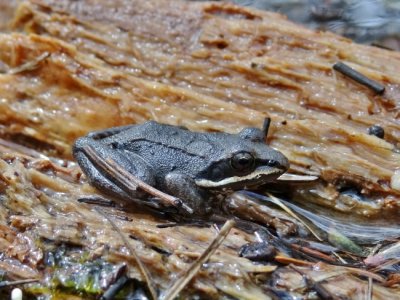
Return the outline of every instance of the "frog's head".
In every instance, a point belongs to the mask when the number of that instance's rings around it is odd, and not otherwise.
[[[262,185],[276,179],[285,172],[289,167],[288,159],[280,152],[266,145],[264,141],[269,127],[264,126],[263,130],[256,128],[245,128],[237,135],[225,135],[221,138],[221,142],[224,149],[219,156],[214,159],[207,169],[202,172],[196,182],[197,186],[213,189],[228,189],[235,190],[249,187]]]

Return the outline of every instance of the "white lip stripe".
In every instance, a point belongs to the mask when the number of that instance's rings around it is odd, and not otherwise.
[[[265,175],[270,175],[275,174],[281,172],[281,170],[276,168],[271,168],[273,169],[265,170],[260,170],[249,174],[245,176],[235,176],[223,179],[224,180],[217,181],[213,181],[204,179],[200,179],[195,181],[197,186],[204,187],[219,187],[228,185],[233,183],[245,181],[249,181],[253,179],[257,179],[262,176]]]

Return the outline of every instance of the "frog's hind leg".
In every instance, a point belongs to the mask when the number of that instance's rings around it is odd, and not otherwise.
[[[92,148],[97,154],[103,158],[109,158],[113,160],[121,166],[127,171],[140,179],[150,185],[154,185],[155,181],[154,174],[149,166],[139,157],[135,158],[136,154],[130,154],[129,158],[121,151],[113,149],[99,141],[93,139],[89,137],[84,137],[77,140],[73,148],[73,153],[81,168],[86,175],[90,183],[99,190],[108,195],[130,201],[134,201],[134,199],[143,197],[145,195],[143,192],[127,190],[123,187],[110,175],[99,169],[98,165],[88,156],[87,151],[88,148]]]
[[[127,125],[116,127],[109,128],[102,130],[95,131],[88,133],[87,137],[96,140],[98,140],[106,138],[112,136],[121,132],[129,129],[135,126],[138,126],[135,124],[130,124],[132,125]]]

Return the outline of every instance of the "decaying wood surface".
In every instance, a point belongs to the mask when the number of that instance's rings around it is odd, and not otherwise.
[[[1,142],[0,177],[1,181],[0,232],[0,268],[6,269],[10,278],[32,278],[44,276],[38,269],[45,252],[34,242],[41,239],[83,247],[91,258],[102,257],[114,263],[127,262],[130,266],[130,277],[141,278],[124,244],[106,220],[88,205],[76,202],[79,197],[99,193],[87,184],[79,169],[71,160],[71,147],[75,139],[93,130],[153,119],[163,123],[184,125],[192,130],[237,132],[244,126],[260,127],[266,115],[272,117],[272,129],[268,142],[289,157],[292,172],[321,176],[320,182],[293,189],[292,199],[313,202],[342,212],[379,219],[389,215],[397,221],[400,205],[399,175],[396,171],[400,165],[399,143],[400,133],[399,111],[400,99],[400,53],[359,45],[330,33],[309,31],[276,14],[247,9],[223,3],[195,3],[161,0],[118,0],[114,1],[32,0],[22,3],[17,10],[12,28],[14,32],[0,34],[0,113],[1,135],[6,140],[25,145],[28,149],[9,142]],[[274,288],[291,289],[300,295],[305,288],[304,274],[316,281],[323,281],[324,288],[334,295],[344,295],[354,299],[367,293],[368,282],[349,269],[319,263],[313,269],[308,262],[298,270],[255,264],[237,254],[241,245],[257,240],[254,235],[235,229],[190,285],[191,291],[212,298],[219,298],[221,293],[243,299],[270,299],[271,287],[253,283],[273,272]],[[129,210],[107,209],[123,233],[134,238],[130,239],[140,257],[150,270],[158,287],[164,289],[201,254],[216,233],[213,228],[174,227],[159,229],[156,225],[165,222],[154,216]],[[367,76],[386,85],[385,94],[378,95],[332,70],[332,64],[343,61]],[[373,299],[392,299],[399,290],[383,287],[390,279],[374,276]],[[265,224],[274,228],[285,227],[284,232],[291,232],[289,223],[302,227],[281,211]],[[384,140],[367,134],[370,125],[380,125],[386,131]],[[347,188],[356,189],[365,201],[360,201],[340,192]],[[297,264],[295,260],[287,259],[281,252],[281,262]]]
[[[71,144],[75,139],[91,130],[152,119],[171,124],[181,124],[195,130],[237,131],[244,126],[260,126],[265,115],[272,116],[274,129],[269,142],[290,158],[293,171],[319,175],[328,182],[350,186],[355,185],[379,204],[377,209],[353,203],[348,206],[359,205],[364,214],[372,215],[383,210],[398,210],[399,191],[392,188],[394,173],[400,162],[400,155],[396,149],[400,134],[400,126],[398,121],[399,83],[396,71],[400,62],[400,53],[358,45],[335,35],[310,31],[289,22],[279,15],[240,8],[226,4],[171,2],[118,1],[96,6],[97,1],[32,1],[21,5],[13,26],[27,32],[41,35],[3,35],[1,39],[3,61],[11,70],[48,52],[48,56],[34,66],[35,72],[16,72],[2,76],[2,81],[19,83],[5,86],[4,109],[7,113],[1,119],[6,131],[42,141],[44,147],[64,157],[70,157]],[[386,92],[381,97],[331,69],[332,65],[340,59],[369,77],[386,85]],[[385,128],[385,140],[367,135],[367,128],[375,123]],[[339,195],[331,195],[332,201],[326,205],[347,208]]]

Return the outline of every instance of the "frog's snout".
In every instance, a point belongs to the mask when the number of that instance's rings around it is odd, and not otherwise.
[[[287,157],[281,153],[279,151],[278,153],[280,157],[279,160],[278,159],[280,165],[280,169],[281,169],[285,172],[289,169],[290,165],[290,163]]]
[[[269,159],[267,160],[266,165],[269,167],[278,169],[282,171],[282,173],[286,172],[289,168],[290,164],[289,161],[285,155],[284,155],[280,152],[276,150],[272,150],[269,154]]]

